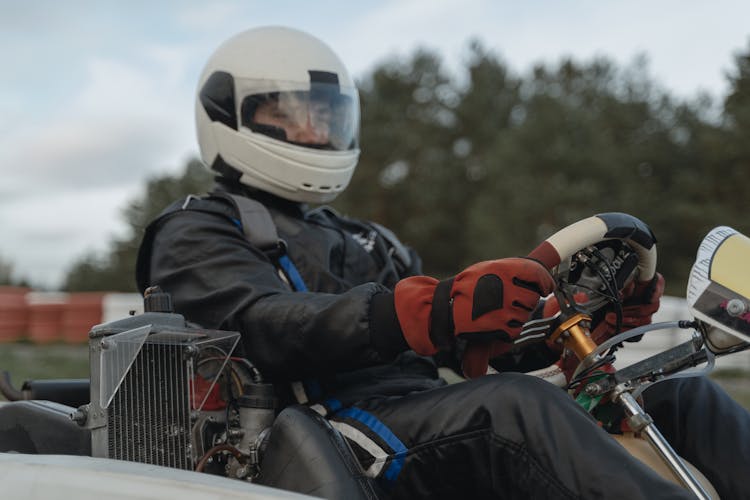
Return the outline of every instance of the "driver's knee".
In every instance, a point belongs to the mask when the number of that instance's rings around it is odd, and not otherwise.
[[[558,415],[569,414],[578,416],[587,414],[564,390],[552,384],[537,377],[518,373],[504,373],[495,375],[490,375],[471,381],[470,384],[475,384],[474,392],[477,400],[481,400],[483,405],[489,407],[495,417],[501,420],[512,418],[522,420],[535,419],[542,415]]]
[[[664,380],[649,387],[643,392],[644,406],[645,410],[658,421],[665,420],[680,420],[695,407],[702,414],[705,407],[715,405],[717,400],[723,400],[726,396],[722,389],[709,378],[702,376],[695,376]]]
[[[697,376],[665,380],[649,387],[643,394],[644,408],[654,420],[664,435],[673,442],[680,443],[689,439],[691,434],[705,428],[720,428],[736,421],[747,421],[747,412],[735,401],[715,382],[706,376]]]

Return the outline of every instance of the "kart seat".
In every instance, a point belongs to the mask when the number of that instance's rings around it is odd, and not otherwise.
[[[329,499],[375,499],[385,497],[373,479],[365,476],[357,460],[348,444],[341,434],[332,427],[328,421],[310,408],[303,406],[291,406],[284,409],[277,417],[271,431],[268,443],[261,462],[261,472],[256,482],[269,486]]]

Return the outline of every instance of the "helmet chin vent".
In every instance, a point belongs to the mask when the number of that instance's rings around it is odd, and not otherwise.
[[[341,183],[332,187],[328,185],[314,186],[313,184],[307,183],[302,183],[302,187],[308,190],[321,191],[325,191],[325,192],[333,190],[336,191],[340,190],[342,187]]]

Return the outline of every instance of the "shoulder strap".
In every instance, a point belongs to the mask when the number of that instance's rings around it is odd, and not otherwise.
[[[306,290],[302,277],[285,254],[285,243],[278,236],[275,224],[267,208],[256,200],[223,192],[213,192],[206,196],[189,195],[181,201],[170,204],[146,229],[138,253],[136,268],[136,282],[141,293],[149,285],[150,277],[149,267],[155,228],[165,218],[182,210],[190,210],[206,212],[225,217],[239,227],[248,241],[263,252],[273,262],[283,270],[285,275],[280,276],[288,285],[290,280],[296,290]],[[219,198],[226,203],[211,202],[210,198]]]
[[[297,269],[286,253],[286,244],[278,235],[276,226],[267,208],[259,202],[253,199],[224,192],[215,192],[211,194],[227,200],[233,204],[240,216],[240,222],[243,233],[249,242],[260,249],[275,260],[283,273],[281,277],[297,291],[307,291],[307,287]]]
[[[232,204],[236,209],[240,217],[241,228],[247,240],[252,244],[267,253],[278,251],[283,248],[283,243],[278,236],[277,230],[269,211],[264,205],[257,201],[246,197],[223,192],[214,192],[211,196],[216,196],[226,200]]]

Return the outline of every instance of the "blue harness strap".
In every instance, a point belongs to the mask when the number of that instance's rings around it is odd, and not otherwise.
[[[278,262],[282,270],[289,279],[295,291],[308,291],[308,290],[298,270],[287,254],[284,254],[278,258]]]
[[[338,417],[345,417],[353,420],[363,425],[371,431],[383,441],[393,452],[388,454],[390,459],[390,464],[383,473],[382,477],[388,482],[392,482],[397,478],[403,467],[408,448],[404,444],[389,428],[376,417],[367,411],[354,407],[342,407],[341,402],[335,399],[329,399],[324,402],[325,406],[329,408],[331,413]]]

